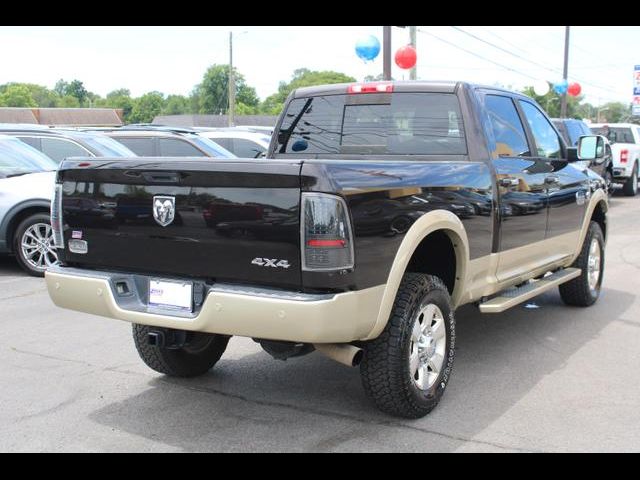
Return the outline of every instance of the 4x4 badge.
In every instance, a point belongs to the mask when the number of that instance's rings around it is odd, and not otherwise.
[[[175,197],[167,196],[153,196],[153,215],[156,222],[163,227],[170,225],[175,220]]]
[[[253,259],[251,263],[263,267],[282,268],[286,269],[290,267],[288,260],[273,259],[257,257]]]

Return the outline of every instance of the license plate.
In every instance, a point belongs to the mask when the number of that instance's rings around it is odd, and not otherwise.
[[[149,306],[158,308],[174,310],[185,312],[192,312],[193,294],[193,284],[189,282],[183,282],[156,280],[149,280]]]

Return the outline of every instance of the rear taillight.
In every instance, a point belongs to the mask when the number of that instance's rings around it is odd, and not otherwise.
[[[51,205],[51,225],[53,234],[54,244],[57,249],[64,249],[63,227],[62,214],[62,184],[55,184],[54,196]]]
[[[393,93],[393,84],[386,82],[368,82],[370,83],[358,84],[353,84],[348,86],[347,91],[349,94],[370,93]]]
[[[622,149],[620,152],[620,163],[627,163],[628,159],[629,151],[626,149]]]
[[[340,197],[333,195],[317,193],[302,193],[301,219],[302,269],[306,271],[329,271],[353,268],[354,260],[353,237],[346,202]]]

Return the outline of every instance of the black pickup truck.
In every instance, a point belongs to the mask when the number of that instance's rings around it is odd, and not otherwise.
[[[292,92],[278,121],[266,159],[72,159],[60,165],[51,220],[62,264],[47,271],[46,282],[53,301],[62,307],[131,322],[137,351],[150,368],[171,376],[203,375],[220,359],[232,335],[254,338],[273,358],[284,359],[317,351],[350,366],[360,365],[364,389],[378,407],[387,413],[412,418],[424,416],[438,403],[451,376],[455,346],[455,308],[474,302],[482,313],[501,312],[556,286],[568,305],[589,306],[598,299],[602,281],[608,202],[602,181],[575,165],[575,160],[594,160],[603,155],[603,138],[583,136],[576,148],[566,146],[542,109],[528,97],[508,91],[462,83],[380,82],[305,88]],[[98,210],[85,207],[93,202],[107,207]]]

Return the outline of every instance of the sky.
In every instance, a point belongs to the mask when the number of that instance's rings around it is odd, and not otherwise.
[[[58,79],[83,81],[86,88],[103,96],[117,88],[128,88],[134,97],[153,90],[169,94],[188,95],[211,63],[226,64],[229,60],[229,32],[234,31],[234,64],[262,99],[275,92],[280,81],[288,81],[294,70],[303,67],[315,70],[336,70],[350,75],[361,81],[368,75],[377,75],[382,72],[382,54],[373,62],[365,63],[355,55],[355,45],[359,38],[372,34],[382,40],[382,27],[346,26],[333,27],[311,26],[276,27],[234,26],[192,27],[105,27],[4,27],[0,28],[0,44],[3,48],[0,82],[27,82],[53,87]],[[419,26],[417,36],[418,78],[428,80],[462,80],[519,89],[538,80],[558,82],[562,77],[565,26],[546,27],[488,26],[477,27]],[[569,82],[578,81],[588,102],[597,105],[611,101],[631,102],[633,67],[640,64],[640,27],[571,27],[570,45]],[[393,52],[409,42],[409,30],[392,27]],[[392,76],[397,79],[408,78],[408,72],[394,65]]]

